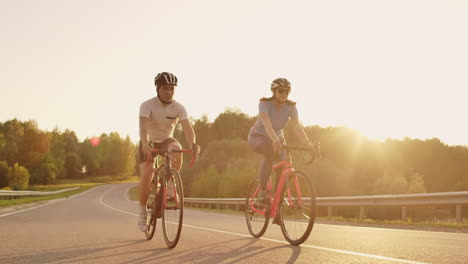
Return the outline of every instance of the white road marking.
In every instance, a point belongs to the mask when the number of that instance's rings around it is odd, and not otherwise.
[[[356,252],[344,250],[323,247],[306,244],[302,244],[299,246],[333,252],[338,253],[357,256],[361,256],[376,259],[390,261],[402,263],[423,264],[429,264],[424,262],[413,261],[382,256],[370,254]],[[220,233],[244,237],[252,237],[251,235],[232,232],[202,227],[184,224],[183,226],[190,228]],[[132,213],[115,208],[104,203],[102,198],[114,188],[110,188],[110,189],[101,195],[100,199],[100,203],[109,208],[129,215],[138,216],[137,214]],[[262,237],[258,239],[267,241],[280,243],[283,244],[290,244],[285,241],[267,238]]]
[[[130,201],[128,193],[130,189],[131,188],[137,185],[130,185],[125,191],[124,196],[126,200],[130,202],[138,204],[137,203],[139,202],[131,200]]]
[[[97,189],[95,186],[94,188],[70,197],[69,198],[65,198],[53,200],[49,200],[46,204],[44,204],[34,207],[29,208],[22,210],[12,212],[0,215],[0,217],[4,217],[15,214],[31,210],[35,209],[52,204],[58,202],[66,200],[75,198],[83,195],[93,190]]]
[[[135,216],[139,216],[136,214],[135,214],[125,211],[118,209],[106,204],[106,203],[103,202],[103,197],[112,190],[115,188],[113,187],[111,188],[101,195],[100,199],[99,200],[101,204],[111,209],[127,214]]]

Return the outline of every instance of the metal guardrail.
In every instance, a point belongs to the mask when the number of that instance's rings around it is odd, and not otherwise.
[[[45,192],[39,191],[18,191],[0,190],[0,200],[6,200],[22,198],[27,197],[33,197],[40,196],[53,195],[62,193],[78,189],[81,187],[71,187],[73,188],[61,189],[63,190]]]
[[[402,206],[402,220],[407,222],[407,206],[423,206],[446,205],[455,205],[457,223],[462,223],[462,205],[468,205],[468,191],[463,192],[448,192],[436,193],[414,194],[390,195],[356,196],[334,197],[320,197],[316,198],[316,205],[319,207],[327,207],[329,216],[333,216],[333,207],[339,207],[360,206],[360,219],[364,219],[366,214],[366,207],[379,206]],[[218,209],[221,205],[236,205],[236,209],[239,210],[241,206],[245,204],[245,198],[185,198],[184,202],[190,205],[202,205],[206,204],[210,205],[215,204]]]

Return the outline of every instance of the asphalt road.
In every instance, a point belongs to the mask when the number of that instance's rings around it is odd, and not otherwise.
[[[468,263],[468,234],[345,226],[321,224],[316,224],[308,240],[300,246],[290,246],[284,239],[278,225],[270,225],[262,239],[252,238],[249,234],[243,216],[205,212],[186,209],[184,213],[184,225],[181,238],[176,248],[171,250],[166,247],[162,234],[160,221],[153,240],[147,241],[143,233],[137,230],[137,203],[126,199],[126,191],[135,184],[113,184],[98,187],[72,197],[19,208],[8,208],[0,210],[0,264],[25,263],[272,263]]]

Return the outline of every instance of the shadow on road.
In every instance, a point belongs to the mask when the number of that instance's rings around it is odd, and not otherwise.
[[[177,247],[171,250],[165,247],[155,248],[148,249],[147,245],[143,246],[147,241],[142,239],[93,244],[44,250],[32,251],[0,256],[0,264],[23,263],[115,263],[130,264],[153,263],[224,263],[229,264],[233,263],[256,262],[281,263],[295,263],[301,252],[301,247],[286,245],[270,247],[265,246],[265,241],[251,238],[240,238],[217,243],[205,244],[205,245],[188,249],[181,247]]]
[[[175,249],[171,250],[147,250],[150,254],[139,258],[130,260],[122,263],[126,264],[157,263],[224,263],[228,264],[233,263],[242,263],[247,262],[254,263],[253,258],[258,259],[260,257],[264,262],[273,263],[294,263],[300,255],[301,247],[287,245],[271,247],[265,247],[260,240],[249,238],[240,238],[226,241],[219,243],[214,243],[205,245],[187,250],[179,250]],[[281,259],[275,259],[274,252],[282,249],[286,250],[291,249],[291,255],[284,252],[281,253]]]
[[[108,250],[115,252],[115,250],[121,248],[117,251],[122,253],[112,253],[112,257],[115,257],[119,255],[125,255],[129,253],[125,248],[134,248],[135,244],[143,244],[146,240],[137,239],[139,240],[120,241],[109,243],[103,243],[60,248],[44,250],[32,251],[0,256],[0,264],[23,263],[77,263],[93,259],[98,263],[100,258],[110,258],[109,254],[103,252]],[[116,262],[111,262],[112,263],[118,263]]]

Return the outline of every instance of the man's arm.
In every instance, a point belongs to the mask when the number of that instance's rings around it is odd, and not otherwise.
[[[182,126],[186,141],[190,150],[191,149],[193,148],[193,143],[195,143],[196,138],[195,133],[189,119],[185,119],[180,121],[181,125]]]
[[[148,155],[151,155],[151,149],[148,143],[149,143],[148,140],[147,125],[149,121],[149,118],[147,117],[140,116],[139,119],[140,137],[140,143],[141,141],[143,151]]]

